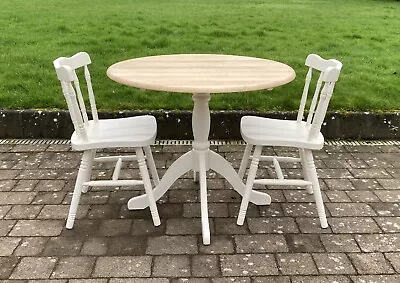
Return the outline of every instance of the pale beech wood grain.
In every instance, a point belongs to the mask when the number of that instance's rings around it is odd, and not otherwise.
[[[119,62],[109,67],[107,71],[107,76],[118,83],[143,89],[187,93],[224,93],[250,91],[273,88],[291,82],[295,77],[295,71],[290,67],[282,63],[270,60],[258,58],[241,56],[208,54],[178,54],[174,55],[166,55],[137,58]]]

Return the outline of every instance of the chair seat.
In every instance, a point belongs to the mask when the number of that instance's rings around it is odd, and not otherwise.
[[[157,130],[157,126],[155,117],[147,115],[133,117],[112,119],[103,119],[96,121],[89,121],[89,123],[86,127],[88,138],[88,140],[80,139],[75,131],[71,138],[71,144],[73,149],[78,150],[82,150],[102,148],[129,147],[141,147],[150,145],[155,141]]]
[[[308,139],[309,129],[304,121],[299,123],[294,120],[285,120],[275,119],[253,116],[244,116],[241,120],[241,134],[243,138],[247,143],[255,145],[287,146],[292,147],[296,147],[310,149],[319,149],[323,148],[324,138],[323,136],[320,131],[316,138],[312,139],[313,140]]]

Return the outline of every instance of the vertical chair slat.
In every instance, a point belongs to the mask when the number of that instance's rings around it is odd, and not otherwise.
[[[75,82],[74,80],[74,84],[77,95],[78,103],[79,101],[79,106],[82,117],[85,124],[87,124],[89,120],[87,115],[86,108],[83,97],[80,87],[79,81],[77,78]]]
[[[311,81],[312,75],[312,68],[310,67],[307,73],[304,87],[300,105],[297,117],[297,122],[301,122],[303,119],[304,115],[304,111],[308,95],[309,87]]]
[[[79,106],[77,102],[76,95],[75,91],[71,83],[63,82],[61,82],[61,83],[65,98],[66,98],[67,104],[70,110],[70,116],[76,130],[78,136],[85,140],[87,140],[87,135],[86,131],[84,127],[84,123],[83,119],[79,110]]]
[[[327,82],[321,92],[320,103],[319,103],[315,114],[314,121],[310,130],[309,137],[309,139],[315,138],[318,134],[321,128],[324,119],[326,114],[330,99],[332,95],[334,86],[334,83],[328,82]]]
[[[98,121],[98,114],[94,95],[92,86],[90,73],[88,68],[86,64],[84,67],[84,73],[87,86],[88,93],[90,105],[91,106],[92,116],[94,121]]]
[[[322,84],[323,80],[322,81],[323,75],[322,71],[318,79],[316,87],[311,104],[309,110],[309,112],[307,118],[307,126],[311,125],[312,121],[313,121],[314,113],[319,97]]]

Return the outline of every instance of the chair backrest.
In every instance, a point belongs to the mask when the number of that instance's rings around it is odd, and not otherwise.
[[[87,94],[89,98],[90,106],[92,114],[92,118],[94,121],[98,121],[98,115],[92,86],[90,73],[88,67],[91,62],[90,56],[85,52],[80,52],[70,57],[60,57],[53,61],[53,64],[56,70],[57,76],[61,83],[62,90],[67,103],[70,115],[76,132],[79,137],[86,140],[87,139],[86,126],[89,122],[89,120],[83,95],[80,86],[78,77],[76,73],[76,69],[83,68],[87,89]]]
[[[306,124],[309,129],[309,134],[308,138],[311,139],[315,138],[319,133],[326,114],[330,99],[332,95],[336,81],[338,80],[342,66],[342,63],[334,59],[326,60],[315,54],[309,54],[305,63],[309,68],[306,78],[300,105],[297,117],[297,122],[303,121],[304,113],[308,95],[310,84],[314,70],[320,73],[317,81],[313,97],[311,102],[306,121]]]

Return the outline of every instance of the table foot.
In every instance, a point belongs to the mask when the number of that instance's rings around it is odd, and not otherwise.
[[[225,178],[240,195],[244,196],[245,186],[231,164],[220,155],[213,151],[209,150],[199,151],[191,150],[180,157],[170,166],[158,184],[153,191],[154,198],[156,201],[161,198],[177,179],[190,170],[197,170],[198,178],[195,180],[200,182],[200,186],[201,217],[202,227],[203,245],[210,245],[210,230],[208,214],[207,191],[207,180],[206,173],[210,168]],[[149,206],[149,203],[146,194],[129,199],[128,204],[128,209],[132,210],[143,209]],[[269,205],[271,202],[271,197],[265,193],[252,190],[250,194],[250,202],[251,202],[257,205]]]
[[[153,191],[154,197],[156,201],[161,198],[164,194],[176,180],[187,172],[193,169],[193,151],[189,151],[180,157],[169,167],[157,187]],[[243,196],[245,187],[242,181],[230,163],[221,156],[213,151],[209,150],[208,153],[208,164],[210,168],[222,176],[232,185],[233,189]],[[257,205],[268,205],[271,203],[271,199],[269,195],[265,193],[252,190],[249,201]],[[149,206],[146,194],[129,199],[128,204],[128,209],[132,210],[137,209],[143,209]],[[205,160],[203,160],[204,164]]]

